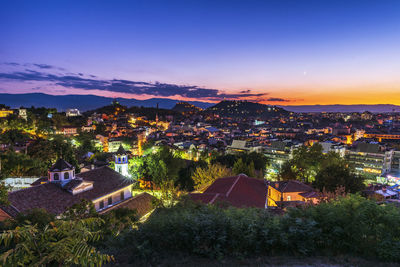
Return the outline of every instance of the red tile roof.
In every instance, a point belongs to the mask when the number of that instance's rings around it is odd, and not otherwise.
[[[236,207],[250,207],[265,208],[266,197],[267,193],[267,187],[263,180],[249,177],[243,174],[233,177],[219,178],[202,194],[191,194],[191,198],[196,201],[200,201],[207,204],[214,204],[218,202],[225,202]]]

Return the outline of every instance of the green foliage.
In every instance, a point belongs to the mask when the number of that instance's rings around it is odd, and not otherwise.
[[[276,255],[326,255],[349,254],[389,261],[399,261],[400,251],[400,211],[397,207],[390,205],[379,206],[374,202],[355,195],[349,196],[315,206],[290,209],[284,216],[277,216],[261,209],[249,209],[223,208],[192,203],[179,204],[171,208],[158,209],[145,223],[140,225],[137,231],[132,231],[125,236],[123,245],[133,254],[151,258],[161,254],[180,253],[216,258],[227,256]]]
[[[112,256],[106,255],[99,252],[90,244],[99,241],[102,237],[101,231],[97,230],[105,222],[101,219],[97,218],[82,219],[84,220],[70,221],[57,220],[47,225],[42,229],[37,226],[29,223],[23,226],[19,226],[14,229],[5,231],[0,236],[0,243],[7,251],[0,256],[0,260],[4,266],[38,266],[53,265],[57,264],[61,266],[80,265],[84,266],[95,265],[99,266],[114,259]]]
[[[231,174],[230,170],[224,166],[219,164],[211,164],[206,167],[197,167],[192,176],[192,178],[195,184],[195,188],[200,191],[202,191],[212,184],[216,179],[230,176]]]
[[[97,216],[97,213],[95,208],[93,202],[90,201],[82,198],[80,202],[73,205],[61,215],[62,218],[68,220],[74,220],[88,218]]]
[[[43,174],[43,173],[47,171],[46,166],[38,159],[29,156],[22,153],[18,153],[11,151],[0,155],[2,168],[1,169],[1,176],[6,177],[11,177],[34,176],[39,176]]]
[[[0,205],[7,205],[9,204],[8,197],[8,191],[7,187],[4,183],[0,182]],[[1,175],[0,178],[2,178]]]
[[[250,177],[254,177],[256,176],[255,172],[254,163],[252,160],[249,165],[243,162],[242,158],[239,158],[235,163],[232,169],[233,174],[237,175],[241,174],[245,174]]]
[[[39,160],[45,167],[45,173],[47,170],[58,158],[62,158],[71,164],[75,166],[76,171],[79,172],[78,162],[75,155],[75,150],[70,140],[66,139],[62,136],[57,135],[50,139],[37,139],[29,146],[28,151],[28,155],[34,158]]]
[[[268,159],[263,154],[255,152],[250,153],[230,154],[214,156],[211,162],[214,163],[218,163],[232,169],[237,165],[235,170],[233,170],[234,175],[235,174],[243,173],[249,176],[253,177],[257,176],[255,172],[260,172],[260,176],[264,176],[265,168],[268,163]]]
[[[321,190],[325,190],[333,193],[338,187],[344,187],[346,192],[356,193],[363,189],[364,185],[364,177],[357,175],[352,167],[348,165],[347,161],[339,156],[339,154],[332,152],[325,154],[322,153],[322,146],[318,144],[315,144],[310,147],[303,146],[294,151],[292,159],[283,164],[277,178],[284,180],[297,180],[308,183],[312,182],[314,186]]]
[[[362,176],[354,174],[351,169],[348,167],[343,159],[340,159],[336,161],[327,161],[321,168],[317,174],[314,181],[313,185],[317,188],[321,190],[325,190],[333,193],[338,186],[343,186],[346,192],[354,193],[359,192],[364,188],[364,179]]]

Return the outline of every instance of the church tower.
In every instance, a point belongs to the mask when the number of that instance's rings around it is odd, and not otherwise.
[[[129,177],[128,168],[128,156],[121,144],[115,155],[115,171],[116,171],[122,175],[128,177]]]
[[[51,182],[58,182],[62,184],[63,184],[70,181],[75,178],[75,170],[74,166],[67,162],[63,159],[58,159],[56,163],[49,169],[48,174],[48,181]]]

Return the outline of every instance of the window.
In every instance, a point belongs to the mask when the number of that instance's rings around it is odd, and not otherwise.
[[[287,201],[291,201],[291,196],[287,196]]]
[[[70,179],[69,178],[69,173],[67,172],[65,173],[64,174],[64,180]]]
[[[104,207],[104,201],[103,200],[99,202],[99,209],[103,209]]]
[[[59,181],[59,174],[57,173],[55,173],[53,177],[53,179],[57,181],[58,179]]]
[[[121,163],[121,159],[122,158],[118,157],[118,163]]]
[[[120,192],[120,199],[121,201],[124,200],[125,196],[124,198],[124,191]]]
[[[108,206],[112,205],[112,197],[109,197],[108,200]]]

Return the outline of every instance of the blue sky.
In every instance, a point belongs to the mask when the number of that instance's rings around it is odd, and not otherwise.
[[[222,97],[248,99],[265,102],[269,99],[280,99],[287,104],[378,103],[400,103],[400,96],[396,97],[400,83],[400,1],[328,1],[271,1],[199,1],[120,1],[59,1],[25,1],[1,1],[0,20],[1,41],[0,46],[0,92],[15,92],[38,91],[56,94],[77,93],[87,93],[145,98],[157,96],[186,99],[193,98],[193,94],[185,94],[184,90],[210,89],[215,91],[199,91],[195,96],[199,99],[215,101]],[[108,82],[110,86],[101,86],[97,89],[79,84],[57,82],[66,78],[45,80],[46,75],[41,75],[40,80],[8,74],[28,71],[69,77],[73,76],[97,79]],[[153,85],[146,91],[127,86],[125,93],[123,86],[114,91],[112,79],[149,83]],[[39,68],[33,64],[46,64],[54,68]],[[171,90],[171,86],[177,86],[172,93],[159,93],[163,90]],[[169,85],[154,90],[157,86],[156,82]],[[19,63],[13,66],[6,63]]]

